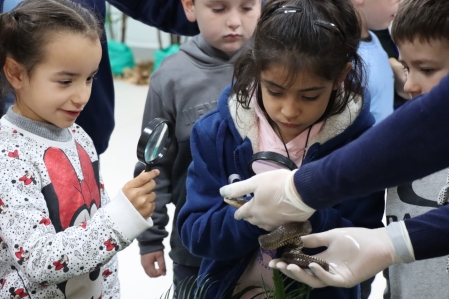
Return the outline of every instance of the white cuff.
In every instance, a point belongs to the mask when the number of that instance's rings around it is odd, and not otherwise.
[[[297,170],[297,169],[292,171],[291,172],[287,178],[285,185],[285,193],[288,199],[292,204],[294,206],[298,209],[304,212],[311,213],[315,212],[315,210],[304,203],[297,192],[294,184],[293,179],[294,175]]]
[[[415,258],[413,249],[409,235],[406,227],[404,221],[397,222],[393,222],[389,224],[386,228],[389,235],[392,241],[393,246],[396,254],[403,263],[410,263],[415,261]]]
[[[111,202],[104,207],[104,211],[110,216],[113,221],[115,229],[121,233],[124,237],[131,241],[133,240],[142,233],[149,228],[153,226],[153,222],[151,217],[145,220],[140,214],[134,207],[129,200],[124,194],[122,190],[121,189]]]

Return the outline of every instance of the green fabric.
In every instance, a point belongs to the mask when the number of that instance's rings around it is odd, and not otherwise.
[[[160,65],[165,58],[179,51],[179,46],[178,44],[174,44],[170,46],[160,50],[157,50],[154,54],[154,64],[152,72],[154,72]]]
[[[125,44],[111,40],[107,42],[110,61],[112,72],[115,75],[122,75],[125,68],[133,68],[135,65],[133,54],[131,48]]]

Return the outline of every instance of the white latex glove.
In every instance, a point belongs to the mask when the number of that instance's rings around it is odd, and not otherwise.
[[[232,198],[240,197],[250,193],[254,193],[254,197],[249,202],[245,204],[237,210],[234,216],[237,220],[243,219],[259,227],[268,231],[272,231],[281,225],[288,222],[299,222],[307,220],[313,214],[314,210],[303,203],[296,191],[293,181],[293,176],[295,171],[281,169],[266,172],[256,175],[245,181],[238,182],[225,186],[220,189],[220,193],[223,197]]]
[[[279,259],[272,260],[269,264],[270,267],[279,269],[283,273],[291,278],[305,283],[315,288],[319,288],[328,286],[343,287],[347,288],[352,287],[369,278],[391,265],[401,262],[400,258],[396,254],[390,236],[385,228],[374,229],[358,228],[340,228],[321,233],[303,236],[304,247],[313,248],[324,246],[329,248],[316,256],[330,263],[330,272],[326,271],[316,263],[311,263],[309,266],[311,271],[302,269],[296,265],[292,264],[287,265]]]

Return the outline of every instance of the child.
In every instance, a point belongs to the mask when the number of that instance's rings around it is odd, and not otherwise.
[[[200,269],[198,286],[207,294],[206,298],[220,298],[223,294],[235,293],[249,286],[267,286],[268,290],[274,281],[267,263],[279,253],[260,252],[258,237],[268,232],[245,221],[234,220],[235,208],[226,204],[219,192],[219,188],[235,181],[247,179],[250,175],[247,167],[253,154],[260,151],[275,151],[287,156],[299,166],[323,157],[360,135],[374,124],[374,119],[369,110],[369,96],[362,96],[362,76],[361,61],[357,51],[360,35],[357,14],[349,0],[330,1],[318,0],[276,0],[265,3],[250,46],[241,55],[235,65],[233,85],[224,90],[219,100],[217,109],[197,121],[192,130],[191,147],[193,161],[189,168],[187,183],[187,200],[178,217],[178,228],[183,242],[193,254],[203,257]],[[350,200],[331,209],[316,212],[310,219],[314,232],[349,226],[380,227],[384,206],[383,192],[379,192],[366,199]],[[358,298],[358,286],[350,289],[334,288],[312,290],[310,298]],[[295,221],[295,217],[286,217],[284,222]]]
[[[402,3],[392,26],[392,36],[399,49],[400,58],[407,76],[404,90],[409,93],[412,98],[428,92],[435,86],[449,73],[449,23],[447,18],[449,14],[449,1],[421,0],[409,0]],[[449,276],[446,272],[447,258],[441,257],[408,264],[399,264],[389,267],[388,289],[390,296],[385,298],[446,298],[449,293]],[[387,222],[400,221],[423,214],[448,202],[448,170],[444,170],[408,184],[388,189],[386,212]]]
[[[77,124],[81,125],[85,131],[92,139],[98,155],[106,151],[115,124],[114,117],[114,91],[113,80],[106,39],[104,32],[101,38],[102,42],[102,57],[96,77],[96,82],[92,89],[89,104],[84,108],[83,113],[77,118]],[[188,21],[182,11],[182,6],[179,0],[153,1],[144,1],[136,5],[135,1],[123,0],[110,0],[107,2],[119,9],[125,14],[141,22],[157,29],[176,34],[192,36],[198,33],[197,25]],[[100,24],[104,24],[106,13],[106,0],[71,0],[74,2],[91,9],[99,19]],[[0,0],[0,12],[6,12],[12,9],[23,0]],[[8,94],[4,99],[0,98],[0,115],[4,114],[9,106],[13,105],[14,99],[12,94]],[[6,109],[2,111],[1,101],[6,102]],[[104,29],[104,25],[100,26]]]
[[[158,200],[153,218],[155,225],[145,233],[138,237],[140,249],[142,266],[150,277],[157,277],[166,273],[163,240],[168,234],[165,229],[168,222],[166,205],[172,203],[176,205],[174,227],[176,227],[176,216],[186,200],[186,192],[185,185],[188,166],[192,160],[190,150],[190,133],[195,121],[203,115],[216,108],[218,98],[221,92],[232,81],[233,64],[238,55],[240,49],[251,36],[259,18],[261,9],[261,0],[226,0],[214,2],[207,0],[182,0],[187,18],[192,22],[197,21],[201,33],[183,44],[178,52],[164,60],[161,66],[152,75],[142,123],[143,127],[154,117],[162,117],[169,120],[176,127],[173,145],[158,166],[162,174],[156,179]],[[174,282],[175,286],[184,286],[180,289],[189,290],[188,282],[194,283],[202,259],[191,254],[182,244],[176,229],[172,229],[170,240],[171,247],[170,256],[173,260]],[[140,173],[141,164],[136,164],[136,173]]]
[[[394,100],[394,74],[389,62],[389,58],[376,35],[368,30],[379,30],[388,28],[397,10],[400,0],[352,0],[354,5],[360,13],[362,26],[361,41],[358,52],[364,61],[366,66],[367,78],[366,82],[368,91],[371,95],[371,106],[370,110],[373,114],[377,123],[393,112]]]
[[[99,174],[98,159],[92,141],[82,129],[74,123],[89,99],[93,82],[101,58],[100,31],[97,19],[87,10],[69,0],[25,0],[11,12],[0,14],[0,86],[2,95],[12,90],[15,95],[15,103],[0,120],[0,182],[0,264],[1,298],[120,298],[116,253],[129,245],[135,237],[152,225],[151,215],[154,209],[154,178],[159,171],[144,173],[127,183],[117,197],[110,203]]]

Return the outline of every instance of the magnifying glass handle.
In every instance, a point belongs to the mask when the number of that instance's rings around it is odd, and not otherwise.
[[[145,172],[148,172],[152,170],[151,166],[147,164],[145,164]]]

